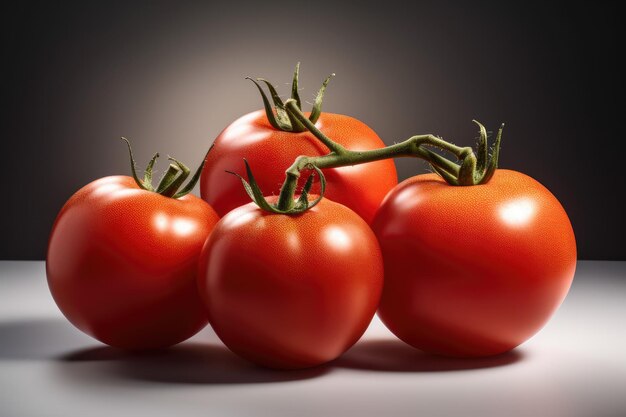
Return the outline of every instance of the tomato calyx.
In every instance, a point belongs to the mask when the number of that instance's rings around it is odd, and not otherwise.
[[[152,183],[153,168],[160,155],[156,152],[146,167],[143,179],[140,179],[136,170],[136,166],[130,142],[126,137],[120,138],[125,141],[128,148],[130,159],[132,176],[139,188],[148,191],[155,192],[166,197],[177,199],[182,197],[190,193],[198,181],[200,177],[206,158],[204,158],[202,162],[188,183],[183,187],[181,187],[191,172],[187,166],[175,158],[168,156],[168,160],[173,162],[163,176],[155,189]],[[213,144],[207,153],[213,148]]]
[[[307,130],[305,126],[289,112],[285,109],[285,104],[278,94],[273,84],[263,78],[257,78],[245,77],[254,83],[260,92],[268,121],[275,129],[288,132],[303,132]],[[336,74],[332,73],[323,82],[317,94],[308,120],[314,124],[316,123],[320,116],[323,98],[326,88],[330,80]],[[298,90],[298,83],[300,62],[298,62],[295,68],[292,81],[291,100],[294,100],[297,107],[301,112],[302,104]],[[273,109],[269,100],[260,83],[264,83],[267,87],[270,93],[274,105]]]
[[[459,168],[459,174],[455,177],[451,175],[437,166],[431,163],[430,164],[434,171],[440,175],[449,184],[462,186],[486,184],[492,177],[498,165],[500,146],[504,123],[502,123],[496,135],[493,145],[489,151],[488,142],[488,136],[485,126],[476,120],[472,120],[479,128],[479,135],[476,154],[473,151],[463,159]]]
[[[231,171],[225,171],[238,177],[241,181],[247,194],[257,206],[266,211],[277,214],[296,214],[301,213],[317,205],[322,199],[325,192],[326,184],[325,178],[321,170],[317,166],[313,165],[306,167],[315,171],[310,174],[301,190],[300,195],[297,200],[294,200],[295,189],[297,182],[293,184],[294,188],[289,201],[282,201],[279,199],[276,204],[271,203],[267,200],[255,179],[249,164],[244,157],[244,162],[248,179],[248,182],[243,176]],[[309,193],[314,181],[315,173],[320,176],[320,194],[314,201],[308,201]]]

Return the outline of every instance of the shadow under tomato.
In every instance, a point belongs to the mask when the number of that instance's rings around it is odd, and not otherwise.
[[[24,319],[0,322],[0,361],[23,361],[44,360],[52,358],[64,352],[71,351],[84,346],[96,343],[92,339],[73,327],[70,323],[63,319],[41,318],[34,319]]]
[[[282,371],[263,368],[242,359],[221,345],[194,343],[186,343],[166,349],[146,352],[127,352],[108,347],[102,347],[74,352],[59,358],[62,362],[100,362],[99,368],[111,376],[131,380],[177,384],[241,384],[283,382],[313,378],[324,374],[329,371],[329,367],[319,367],[302,370]]]
[[[190,341],[167,349],[145,352],[128,352],[101,345],[93,347],[96,342],[76,329],[67,321],[60,319],[32,319],[0,322],[0,361],[55,361],[60,375],[81,382],[104,383],[107,379],[114,381],[195,384],[244,384],[282,382],[309,379],[324,375],[334,368],[344,368],[390,372],[434,372],[468,370],[512,365],[524,359],[524,355],[519,349],[493,357],[468,359],[450,358],[426,354],[409,346],[397,339],[361,340],[341,357],[327,365],[303,370],[283,371],[262,368],[240,358],[219,343],[218,339],[210,329],[206,329]]]
[[[515,350],[496,356],[481,358],[455,358],[433,355],[422,352],[406,344],[398,339],[382,339],[378,340],[365,340],[358,343],[341,357],[332,363],[333,366],[353,369],[390,372],[437,372],[471,370],[507,366],[521,361],[525,357],[521,351]]]
[[[294,371],[280,371],[262,368],[240,358],[224,347],[210,329],[205,329],[192,340],[167,349],[144,352],[127,352],[103,345],[78,330],[65,320],[48,318],[0,321],[0,361],[53,361],[58,376],[73,382],[103,384],[124,381],[191,384],[236,384],[292,381],[317,377],[329,371],[328,366]]]

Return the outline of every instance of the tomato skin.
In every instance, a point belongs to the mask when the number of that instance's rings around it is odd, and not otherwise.
[[[385,284],[378,313],[381,319],[394,334],[407,343],[426,352],[459,357],[485,356],[499,354],[514,348],[539,331],[565,298],[573,278],[576,265],[576,245],[573,230],[566,213],[556,198],[538,182],[522,173],[499,169],[486,185],[459,187],[450,186],[433,174],[416,176],[401,183],[386,197],[372,226],[380,242],[385,264]]]
[[[256,111],[243,116],[232,123],[216,138],[214,147],[207,157],[200,182],[201,195],[222,217],[229,211],[250,201],[237,178],[226,174],[226,170],[246,176],[242,158],[247,159],[261,188],[266,195],[277,195],[285,178],[285,171],[299,155],[318,156],[326,154],[330,151],[309,132],[294,133],[277,130],[270,125],[264,111]],[[350,208],[370,223],[387,192],[397,185],[397,173],[392,159],[365,164],[323,170],[327,181],[326,197]],[[384,143],[371,128],[358,120],[344,115],[322,113],[316,125],[324,133],[338,143],[351,150],[370,150],[384,147]],[[311,192],[320,194],[319,184],[315,184]],[[303,175],[302,182],[307,178]]]
[[[382,258],[376,238],[367,224],[354,212],[340,204],[324,199],[315,207],[300,215],[278,215],[264,212],[252,203],[233,210],[218,223],[206,244],[201,255],[199,289],[205,303],[211,325],[222,341],[235,353],[255,363],[272,368],[293,369],[315,366],[337,358],[358,340],[367,328],[376,310],[382,288],[383,273]]]
[[[219,219],[211,207],[194,195],[187,195],[179,199],[168,198],[139,188],[131,177],[113,176],[97,180],[85,186],[72,196],[61,210],[54,224],[49,242],[46,267],[49,287],[55,301],[65,316],[79,329],[106,344],[123,349],[135,350],[167,347],[187,339],[206,325],[207,319],[197,291],[197,262],[204,242]]]

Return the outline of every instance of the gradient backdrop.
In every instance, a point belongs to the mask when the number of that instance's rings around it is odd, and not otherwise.
[[[611,4],[566,2],[561,5],[482,3],[456,5],[448,2],[357,2],[353,7],[331,2],[194,2],[24,2],[2,8],[2,122],[0,126],[3,156],[0,259],[44,259],[49,230],[64,201],[80,187],[101,176],[129,173],[126,149],[117,137],[124,135],[133,140],[139,165],[143,167],[154,152],[168,153],[196,167],[213,139],[233,119],[262,106],[257,91],[244,76],[265,76],[287,91],[294,64],[301,60],[302,97],[312,100],[324,76],[336,72],[327,93],[324,110],[352,115],[368,123],[389,144],[419,133],[434,133],[462,145],[473,144],[477,131],[470,119],[477,118],[493,131],[501,121],[507,122],[501,156],[501,166],[526,172],[550,188],[568,211],[576,231],[580,259],[626,259],[624,207],[621,203],[625,177],[619,162],[622,156],[621,102],[623,87],[623,68],[618,68],[618,12]],[[401,179],[426,169],[420,161],[397,161]]]

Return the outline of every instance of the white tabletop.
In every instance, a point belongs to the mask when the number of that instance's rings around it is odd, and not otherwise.
[[[626,262],[580,262],[571,292],[557,314],[539,334],[512,352],[497,358],[476,360],[454,360],[427,356],[397,340],[375,319],[362,340],[341,358],[325,367],[305,371],[281,372],[262,369],[240,359],[226,349],[208,328],[189,341],[168,350],[150,354],[130,355],[102,345],[72,327],[58,311],[47,289],[43,262],[19,262],[1,261],[0,269],[0,417],[41,416],[151,416],[273,416],[493,416],[626,416]]]

